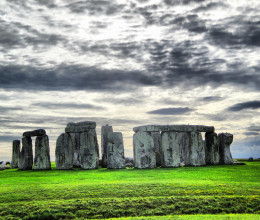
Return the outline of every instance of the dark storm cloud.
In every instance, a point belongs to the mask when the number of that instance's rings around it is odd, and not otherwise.
[[[151,111],[147,112],[149,114],[167,115],[180,115],[188,113],[194,111],[194,110],[187,107],[183,108],[164,108]]]
[[[84,13],[88,12],[90,16],[91,15],[101,15],[99,14],[111,15],[115,14],[123,8],[125,6],[121,5],[113,4],[113,2],[105,0],[98,0],[94,1],[78,1],[71,3],[66,6],[71,12],[76,13]]]
[[[96,110],[104,110],[105,108],[103,107],[90,104],[86,104],[68,103],[59,103],[43,102],[39,102],[37,103],[33,103],[31,106],[41,107],[49,109],[84,109],[89,110],[87,109]]]
[[[260,135],[260,133],[256,132],[245,132],[242,134],[250,136]]]
[[[183,4],[187,5],[185,4],[200,3],[207,1],[205,0],[178,0],[180,1],[172,0],[164,0],[164,2],[165,4],[170,6],[173,5]]]
[[[10,66],[4,66],[0,67],[0,87],[5,88],[12,88],[30,90],[86,90],[129,90],[128,86],[153,86],[161,84],[161,77],[153,74],[147,75],[141,72],[137,71],[113,70],[104,70],[93,67],[88,67],[80,65],[60,65],[53,69],[49,68],[34,68],[30,66],[23,66],[14,65]]]
[[[231,7],[227,4],[222,2],[209,2],[208,4],[204,5],[202,5],[200,6],[195,9],[194,8],[194,12],[202,12],[210,10],[216,10],[218,8],[222,8]]]
[[[260,107],[260,101],[248,101],[250,102],[238,103],[228,108],[229,111],[235,111],[233,112],[240,111],[246,109],[259,109]]]
[[[55,0],[37,0],[36,2],[41,5],[47,6],[45,7],[52,9],[50,8],[54,8],[59,7],[55,4]]]

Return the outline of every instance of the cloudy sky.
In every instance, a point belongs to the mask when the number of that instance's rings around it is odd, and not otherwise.
[[[224,132],[234,133],[234,141],[231,148],[234,157],[260,157],[260,2],[256,0],[231,0],[227,1],[207,0],[123,0],[117,1],[105,0],[0,0],[0,160],[11,160],[11,143],[13,139],[21,139],[23,131],[41,128],[45,128],[50,138],[51,156],[54,161],[55,142],[59,134],[63,132],[67,123],[89,120],[96,121],[100,145],[100,131],[102,125],[109,124],[113,126],[114,130],[123,132],[125,147],[127,156],[132,156],[132,127],[148,124],[198,124],[214,126],[217,133]]]

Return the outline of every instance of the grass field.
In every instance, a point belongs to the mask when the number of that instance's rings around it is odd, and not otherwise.
[[[0,171],[0,219],[37,219],[110,218],[132,217],[127,219],[161,219],[260,219],[260,161],[253,162],[246,162],[248,165],[192,167],[170,168],[172,169],[163,168],[140,170],[136,169],[112,170],[101,168],[97,170],[57,170],[53,162],[51,171],[19,171],[15,169]]]

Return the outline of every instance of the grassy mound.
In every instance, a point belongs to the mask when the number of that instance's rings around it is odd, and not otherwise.
[[[54,163],[51,171],[31,171],[5,170],[0,172],[0,218],[7,219],[40,219],[105,218],[132,217],[161,216],[169,216],[161,219],[183,219],[181,215],[185,215],[184,218],[195,214],[214,214],[217,220],[217,214],[233,213],[248,214],[260,214],[260,161],[248,162],[246,166],[213,166],[199,167],[163,168],[140,170],[135,169],[115,170],[102,169],[94,170],[71,170],[65,171],[57,170]],[[250,216],[254,219],[260,215],[245,215],[245,219]]]

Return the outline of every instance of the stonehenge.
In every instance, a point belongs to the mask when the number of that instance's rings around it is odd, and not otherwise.
[[[120,169],[125,168],[125,164],[124,151],[123,137],[121,132],[110,132],[108,135],[107,155],[107,168],[112,169]]]
[[[44,136],[38,136],[36,137],[35,146],[35,152],[34,165],[34,169],[41,170],[47,170],[51,169],[50,152],[49,143],[49,139],[47,135],[42,135]]]
[[[11,167],[14,168],[18,168],[18,162],[20,151],[20,140],[13,140],[12,149],[12,154]]]
[[[65,128],[65,132],[59,135],[56,141],[55,158],[56,168],[60,170],[64,170],[76,168],[80,168],[84,170],[98,169],[100,160],[101,167],[111,169],[135,168],[139,169],[154,168],[158,167],[167,168],[176,168],[182,166],[194,166],[217,165],[219,164],[226,165],[234,164],[229,146],[233,143],[233,135],[229,133],[224,133],[216,134],[214,126],[192,125],[146,125],[132,128],[134,132],[133,139],[133,162],[129,163],[129,158],[125,158],[123,136],[121,132],[114,132],[112,126],[107,124],[101,127],[101,161],[99,157],[99,147],[96,129],[96,122],[92,121],[84,121],[75,123],[68,123]],[[20,150],[20,140],[14,140],[12,144],[12,158],[11,167],[21,170],[47,170],[51,169],[49,138],[44,129],[23,132],[21,151]],[[33,160],[33,154],[32,137],[36,136],[35,145],[35,156]],[[205,141],[202,137],[202,132],[205,132]]]

